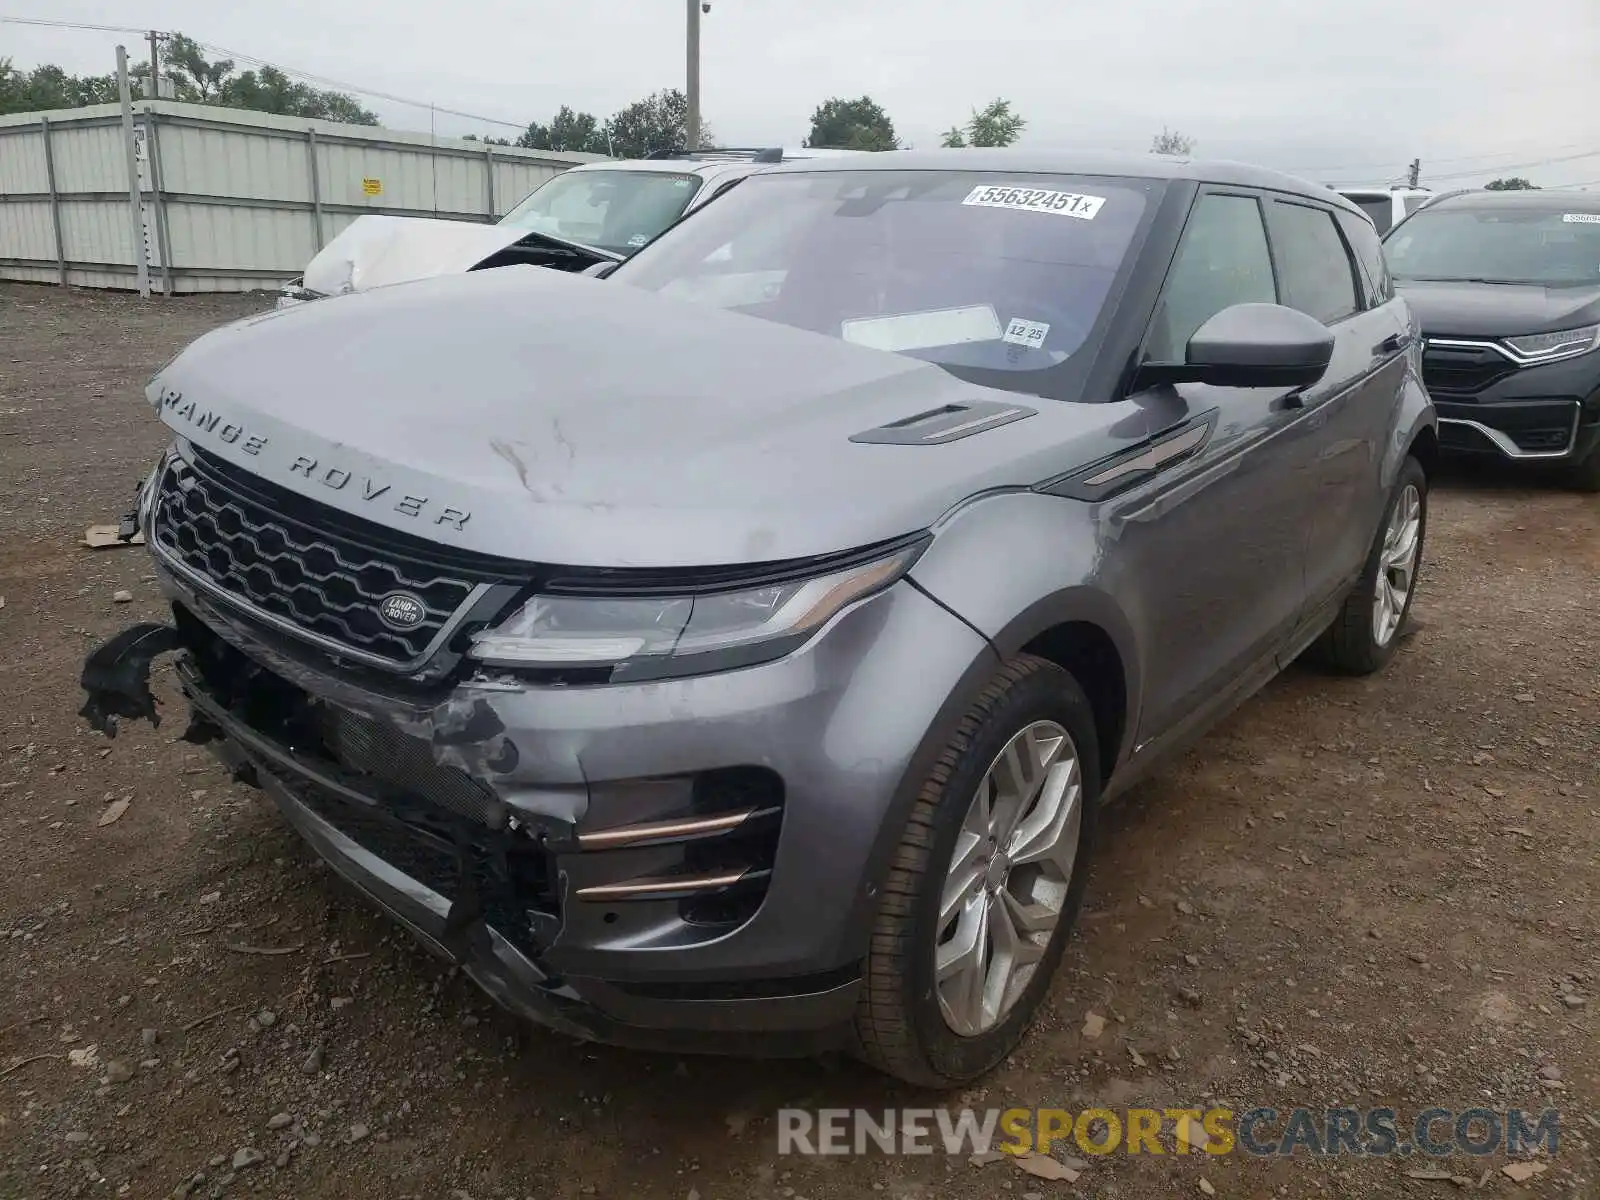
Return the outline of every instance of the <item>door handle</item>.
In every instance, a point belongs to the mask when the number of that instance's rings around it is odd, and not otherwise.
[[[1387,337],[1373,347],[1372,352],[1374,356],[1383,356],[1398,352],[1408,344],[1410,339],[1397,333]]]

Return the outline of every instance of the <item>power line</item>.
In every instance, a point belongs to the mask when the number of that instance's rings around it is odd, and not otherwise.
[[[521,130],[526,129],[527,123],[504,120],[442,106],[426,100],[419,100],[364,87],[258,58],[220,45],[196,41],[195,45],[214,54],[220,54],[255,67],[270,67],[284,74],[311,83],[349,93],[499,126]]]
[[[149,30],[139,28],[33,18],[12,17],[0,15],[0,23],[103,32],[145,35]]]
[[[1427,172],[1428,182],[1459,180],[1476,176],[1518,170],[1537,168],[1600,157],[1600,148],[1583,153],[1515,163],[1488,164],[1477,169],[1442,173]],[[1357,186],[1362,182],[1358,180],[1341,180],[1327,186]],[[1400,183],[1406,181],[1397,177],[1391,178],[1390,183]]]
[[[1377,171],[1392,167],[1403,170],[1409,166],[1409,160],[1392,160],[1387,162],[1315,167],[1291,167],[1286,170],[1319,173],[1368,170]],[[1449,165],[1460,163],[1481,161],[1525,152],[1525,147],[1512,150],[1479,154],[1447,159],[1430,159],[1431,162]],[[1571,150],[1590,143],[1578,142],[1550,148],[1551,152]]]
[[[1444,180],[1459,179],[1488,173],[1523,169],[1530,169],[1600,157],[1600,148],[1584,153],[1527,162],[1499,164],[1492,168],[1440,174],[1430,174],[1430,180]]]
[[[500,119],[438,105],[431,102],[398,95],[356,85],[266,60],[215,44],[195,41],[196,46],[211,53],[223,55],[254,67],[270,67],[292,77],[311,83],[362,96],[511,129],[524,130],[527,123]],[[150,30],[140,28],[31,18],[0,16],[0,22],[25,25],[146,36]]]

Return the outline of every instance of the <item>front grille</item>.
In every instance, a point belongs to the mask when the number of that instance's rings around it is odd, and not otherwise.
[[[345,770],[422,799],[465,818],[491,827],[501,824],[501,804],[488,788],[457,769],[438,765],[428,742],[404,733],[397,728],[324,703],[317,706],[317,722],[325,751]]]
[[[191,464],[175,458],[161,480],[155,503],[154,538],[159,548],[253,611],[279,620],[304,636],[355,651],[383,665],[400,668],[421,664],[438,638],[473,600],[484,583],[519,581],[501,566],[462,554],[452,563],[450,549],[396,534],[273,486],[199,451]],[[409,629],[393,629],[379,618],[380,601],[398,591],[420,600],[422,619]]]
[[[1519,368],[1497,352],[1488,348],[1439,348],[1429,347],[1423,354],[1423,381],[1430,392],[1451,395],[1471,395],[1480,392],[1514,373]]]

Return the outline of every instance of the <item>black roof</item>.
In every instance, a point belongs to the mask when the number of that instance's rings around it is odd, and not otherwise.
[[[1429,202],[1425,207],[1429,211],[1444,208],[1486,210],[1517,210],[1547,212],[1600,213],[1600,192],[1565,191],[1552,189],[1529,189],[1505,191],[1478,189],[1445,194]]]
[[[890,151],[876,154],[794,161],[768,170],[775,173],[853,171],[924,170],[1078,175],[1188,181],[1258,188],[1308,196],[1359,212],[1351,202],[1319,183],[1249,164],[1228,161],[1129,153],[1057,151],[1020,149],[961,148],[957,149]]]

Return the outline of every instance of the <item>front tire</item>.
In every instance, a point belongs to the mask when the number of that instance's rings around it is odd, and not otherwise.
[[[864,969],[864,988],[855,1019],[857,1052],[867,1063],[910,1084],[941,1089],[960,1087],[993,1068],[1013,1050],[1028,1029],[1065,949],[1083,896],[1099,798],[1099,755],[1092,709],[1082,689],[1067,671],[1038,657],[1022,655],[1007,662],[970,708],[917,797],[886,879]]]
[[[1351,675],[1371,674],[1383,668],[1395,654],[1415,596],[1427,524],[1428,486],[1426,474],[1417,459],[1407,456],[1396,481],[1363,572],[1335,620],[1314,647],[1314,658],[1330,668]]]

